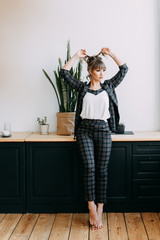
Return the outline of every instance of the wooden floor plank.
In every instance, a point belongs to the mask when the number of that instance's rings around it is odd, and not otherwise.
[[[124,219],[123,213],[108,213],[108,220],[109,236],[109,240],[128,240],[127,232]]]
[[[68,238],[70,230],[72,219],[72,214],[66,213],[65,214],[61,213],[57,213],[56,216],[51,233],[50,238],[49,236],[49,240],[68,240]]]
[[[10,240],[28,240],[31,233],[33,229],[39,215],[40,214],[24,214],[18,224],[15,230],[9,239]]]
[[[125,213],[124,215],[125,217],[127,228],[129,239],[130,240],[148,240],[148,239],[143,223],[140,213]]]
[[[50,234],[52,226],[56,216],[56,214],[40,214],[40,215],[33,230],[31,235],[29,239],[30,240],[48,240],[48,238]]]
[[[91,226],[90,229],[90,238],[88,239],[93,240],[108,240],[108,234],[107,219],[107,213],[104,213],[104,211],[102,216],[103,222],[103,228],[94,230],[91,230]]]
[[[75,213],[73,216],[72,224],[71,229],[69,240],[88,240],[89,228],[88,213]]]
[[[142,212],[144,213],[141,213],[145,227],[146,227],[147,235],[148,233],[149,240],[160,240],[160,223],[157,213],[146,212]]]
[[[159,218],[160,221],[160,213],[157,213]]]
[[[7,214],[2,214],[1,212],[0,217],[0,223],[6,215]]]
[[[18,222],[22,216],[22,214],[6,214],[6,215],[3,219],[0,224],[0,235],[1,239],[6,240],[8,240],[15,228]]]

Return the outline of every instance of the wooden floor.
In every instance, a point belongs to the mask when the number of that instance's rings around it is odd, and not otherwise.
[[[108,240],[160,240],[160,213],[142,212],[143,213],[136,212],[138,213],[103,213],[103,218],[104,228],[95,231],[90,229],[88,219],[88,213],[62,214],[63,213],[53,214],[0,214],[0,240],[52,240],[95,240],[99,240],[103,239]]]

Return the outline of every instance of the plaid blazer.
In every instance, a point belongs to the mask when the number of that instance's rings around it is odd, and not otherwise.
[[[106,120],[108,121],[111,132],[116,132],[120,117],[118,109],[118,102],[116,94],[115,89],[121,82],[125,76],[128,71],[128,67],[125,62],[123,65],[119,66],[119,70],[115,76],[108,80],[104,80],[103,84],[100,82],[101,87],[108,93],[109,99],[109,106],[110,118]],[[72,76],[68,70],[61,68],[60,71],[60,76],[73,88],[77,91],[79,92],[77,102],[75,118],[74,133],[74,139],[76,138],[77,130],[82,119],[80,115],[82,108],[83,98],[87,91],[90,86],[91,80],[89,83],[81,81],[80,81]]]

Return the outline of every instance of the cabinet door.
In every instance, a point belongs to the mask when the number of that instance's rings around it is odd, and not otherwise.
[[[144,142],[134,142],[133,145],[133,198],[134,202],[141,203],[158,203],[160,199],[160,142],[158,141],[148,141]]]
[[[148,178],[155,179],[160,179],[160,155],[156,154],[150,154],[146,155],[142,154],[144,155],[134,155],[133,158],[132,167],[133,165],[133,178],[136,179],[150,179]]]
[[[108,171],[108,194],[107,199],[108,197],[108,203],[112,203],[116,202],[118,203],[129,202],[131,199],[131,148],[131,143],[129,142],[112,142],[112,147],[111,154]]]
[[[133,142],[133,154],[156,154],[160,153],[160,142],[158,141],[139,141],[141,142],[136,141],[138,142]]]
[[[160,179],[141,179],[134,179],[133,182],[133,198],[135,202],[152,203],[159,203],[160,201]]]
[[[0,143],[0,171],[1,169],[0,178],[0,212],[25,212],[25,168],[24,170],[25,164],[25,147],[24,143],[11,143],[7,142],[5,143]]]
[[[48,143],[42,142],[44,143],[26,143],[27,147],[27,194],[28,210],[34,209],[32,207],[33,205],[36,210],[40,209],[46,211],[51,209],[51,205],[54,204],[73,203],[78,201],[78,164],[77,159],[75,155],[75,143],[57,142]],[[42,204],[44,207],[43,209]]]

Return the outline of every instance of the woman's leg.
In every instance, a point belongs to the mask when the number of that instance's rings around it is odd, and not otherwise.
[[[97,209],[98,223],[98,227],[96,228],[103,228],[103,219],[102,221],[103,208],[104,204],[102,203],[97,203]]]
[[[107,201],[107,192],[108,174],[108,166],[110,158],[112,142],[111,138],[111,134],[107,132],[101,132],[97,133],[97,139],[96,139],[94,144],[95,148],[95,165],[96,171],[95,169],[96,183],[96,199],[97,203],[106,203]]]
[[[97,212],[99,220],[99,226],[100,228],[103,227],[102,219],[103,207],[105,202],[106,204],[107,192],[107,184],[108,166],[110,158],[111,149],[112,143],[111,136],[110,132],[101,130],[96,130],[94,136],[95,155],[96,173],[96,200],[98,208],[97,207]]]
[[[93,225],[92,229],[96,229],[96,228],[98,225],[98,218],[96,208],[97,208],[94,201],[95,201],[95,167],[94,150],[94,146],[92,138],[88,134],[81,132],[80,134],[80,131],[77,135],[76,140],[77,138],[77,145],[80,157],[83,162],[84,185],[84,200],[88,202],[89,214],[89,220],[91,225]]]
[[[89,216],[89,221],[92,229],[96,230],[98,227],[99,221],[97,211],[97,207],[94,201],[88,201]]]

